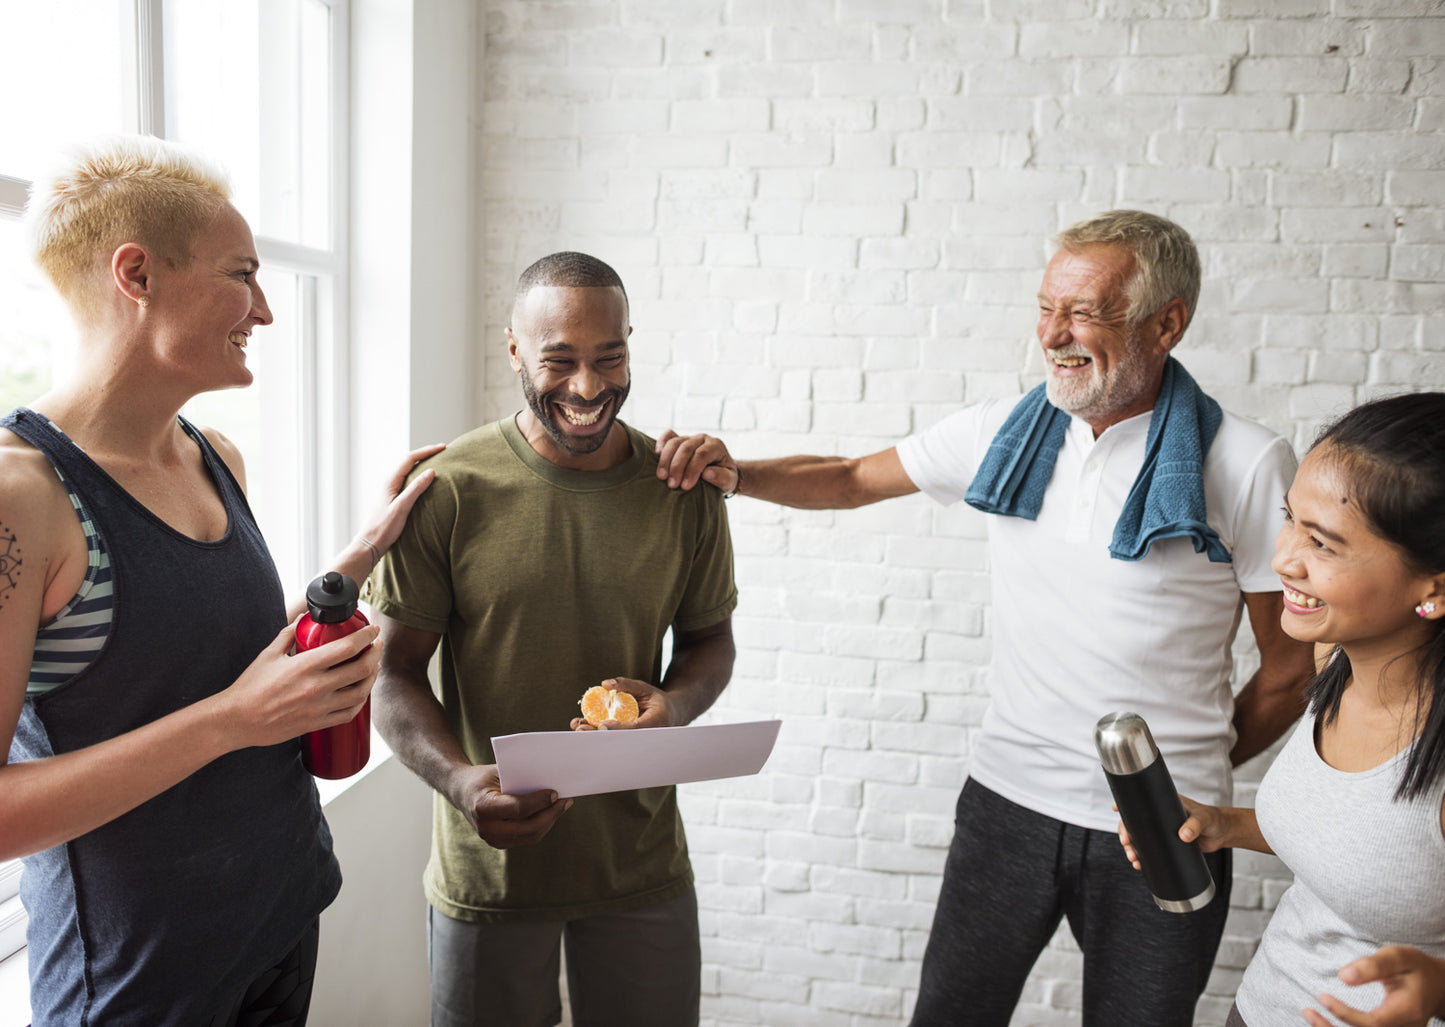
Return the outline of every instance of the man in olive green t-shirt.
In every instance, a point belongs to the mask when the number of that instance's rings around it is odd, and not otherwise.
[[[500,793],[490,738],[509,733],[589,727],[576,719],[579,697],[601,682],[636,695],[641,714],[633,728],[687,724],[710,706],[730,678],[735,653],[729,619],[737,600],[726,515],[717,490],[672,491],[657,476],[653,441],[616,419],[630,387],[628,298],[613,268],[584,254],[558,252],[535,263],[519,279],[507,347],[527,403],[517,415],[471,431],[425,463],[437,473],[401,536],[368,582],[366,598],[378,614],[385,653],[373,697],[376,724],[397,755],[435,790],[432,854],[426,870],[433,1027],[554,1025],[560,1018],[558,947],[566,940],[570,1003],[577,1022],[676,1025],[698,1022],[700,954],[692,876],[674,787],[656,788],[561,800],[546,792],[514,797]],[[440,645],[440,692],[433,691],[427,666]],[[663,638],[672,629],[671,662],[662,665]]]

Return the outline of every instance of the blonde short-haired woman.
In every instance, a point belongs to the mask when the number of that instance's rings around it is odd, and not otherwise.
[[[68,381],[0,420],[0,740],[9,757],[0,767],[0,858],[25,857],[21,894],[30,916],[28,940],[34,1026],[297,1024],[305,1022],[315,958],[317,917],[340,888],[340,875],[314,785],[301,764],[298,735],[349,720],[369,695],[381,653],[372,627],[307,653],[290,656],[300,602],[287,607],[270,555],[247,506],[241,454],[221,434],[192,426],[178,412],[197,393],[249,385],[246,350],[254,329],[271,322],[250,227],[229,201],[224,176],[184,149],[152,139],[126,138],[89,149],[33,192],[28,212],[38,261],[66,301],[79,329],[78,363]],[[409,455],[378,512],[330,567],[361,579],[395,538],[426,477],[401,490],[404,472],[431,448]]]

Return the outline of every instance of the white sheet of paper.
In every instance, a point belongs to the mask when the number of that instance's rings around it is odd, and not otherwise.
[[[550,789],[562,798],[759,773],[771,752],[781,725],[780,719],[741,723],[581,732],[565,731],[523,733],[492,738],[503,793],[515,795]]]

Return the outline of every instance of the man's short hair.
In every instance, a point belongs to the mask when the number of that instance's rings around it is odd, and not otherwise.
[[[178,268],[190,265],[193,244],[231,197],[230,187],[224,173],[191,150],[148,136],[117,137],[74,151],[61,169],[32,187],[26,214],[36,261],[65,299],[83,308],[89,303],[88,286],[97,271],[107,268],[115,249],[126,242],[144,246],[152,255]]]
[[[1135,325],[1155,313],[1173,299],[1181,299],[1187,307],[1186,327],[1194,315],[1201,284],[1201,264],[1194,242],[1181,226],[1161,216],[1137,210],[1112,210],[1082,221],[1061,231],[1054,239],[1055,245],[1062,250],[1075,251],[1090,245],[1103,244],[1121,246],[1134,257],[1135,271],[1126,288],[1130,303],[1127,318],[1130,325]]]
[[[561,251],[541,258],[528,267],[519,278],[514,295],[514,308],[535,287],[615,287],[622,291],[625,304],[627,300],[626,291],[618,273],[608,264],[590,255],[573,251]]]

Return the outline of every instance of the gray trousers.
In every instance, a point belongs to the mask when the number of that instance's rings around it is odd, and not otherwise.
[[[696,895],[691,888],[682,897],[622,913],[597,915],[570,921],[534,921],[497,924],[462,922],[428,907],[428,951],[431,979],[432,1027],[549,1027],[561,1022],[560,951],[565,944],[568,992],[575,1027],[696,1027],[699,1020],[701,960]]]

